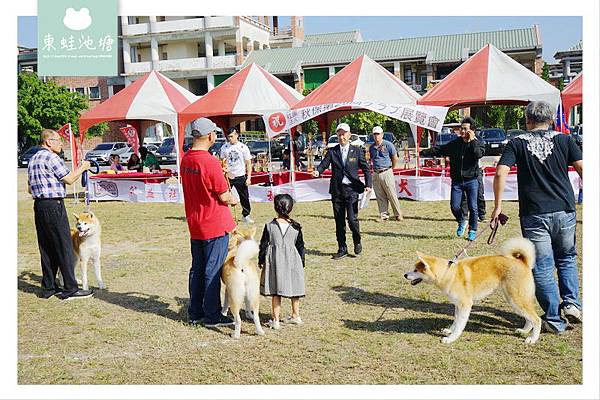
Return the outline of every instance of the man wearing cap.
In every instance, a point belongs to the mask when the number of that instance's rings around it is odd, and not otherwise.
[[[186,217],[191,239],[192,265],[189,274],[189,299],[188,314],[190,324],[195,326],[201,323],[205,326],[210,327],[233,325],[233,320],[221,314],[220,283],[221,270],[228,251],[229,237],[228,233],[234,229],[235,225],[228,205],[235,205],[236,201],[230,191],[219,160],[207,151],[216,142],[216,132],[219,128],[210,119],[198,118],[191,123],[193,143],[189,151],[183,156],[180,168],[185,204]]]
[[[331,258],[338,259],[345,257],[348,253],[346,242],[346,229],[345,216],[352,233],[354,252],[357,256],[362,251],[361,238],[358,217],[358,195],[364,192],[368,193],[371,189],[371,174],[362,149],[356,146],[352,146],[349,141],[351,135],[349,125],[341,122],[336,128],[339,144],[330,149],[312,175],[317,177],[325,171],[331,164],[332,175],[330,182],[329,192],[331,196],[336,227],[336,234],[338,245],[338,252]],[[363,171],[365,183],[360,180],[358,173],[359,169]]]
[[[393,169],[396,165],[398,158],[396,149],[393,143],[383,139],[383,129],[379,126],[375,126],[372,131],[374,142],[369,148],[370,159],[372,163],[374,172],[373,183],[373,188],[376,195],[381,221],[389,220],[388,208],[388,204],[391,205],[394,215],[394,219],[398,221],[403,219],[396,189],[396,184],[393,172]]]
[[[228,143],[225,143],[220,150],[220,158],[226,160],[228,168],[228,178],[231,186],[235,188],[239,196],[240,202],[242,209],[243,222],[250,223],[255,223],[250,217],[251,207],[249,197],[248,187],[251,183],[251,176],[252,166],[251,155],[248,146],[238,140],[238,134],[235,128],[231,128],[227,136]]]

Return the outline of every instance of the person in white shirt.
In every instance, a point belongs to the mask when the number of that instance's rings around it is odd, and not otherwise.
[[[251,184],[251,174],[252,168],[251,155],[247,146],[238,140],[238,133],[235,128],[231,128],[227,136],[228,143],[226,143],[221,147],[220,154],[220,159],[226,159],[228,171],[228,177],[230,185],[235,188],[239,196],[242,211],[243,221],[247,223],[255,223],[250,217],[251,209],[249,198],[248,186]]]

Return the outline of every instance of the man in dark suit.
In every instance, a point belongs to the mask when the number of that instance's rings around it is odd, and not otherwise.
[[[339,144],[329,150],[313,174],[316,178],[331,166],[332,172],[329,190],[331,196],[336,227],[336,234],[338,245],[338,252],[331,258],[338,259],[345,257],[348,253],[346,242],[346,227],[344,219],[347,217],[348,224],[352,233],[355,255],[361,254],[362,248],[358,217],[358,197],[361,192],[369,193],[372,187],[372,178],[363,150],[359,147],[350,145],[349,140],[351,135],[349,125],[341,122],[336,128]],[[359,168],[364,172],[365,184],[360,180],[358,174]]]

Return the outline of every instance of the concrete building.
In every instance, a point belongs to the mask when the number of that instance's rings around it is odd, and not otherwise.
[[[237,71],[250,52],[270,47],[271,30],[269,17],[223,16],[132,16],[128,17],[122,16],[121,22],[124,74],[125,86],[140,76],[152,70],[158,70],[195,94],[203,95],[222,82]]]
[[[549,65],[550,80],[558,83],[558,80],[562,79],[565,86],[573,80],[576,75],[582,71],[583,52],[582,45],[582,40],[568,49],[559,51],[554,54],[554,57],[559,63]]]
[[[423,93],[430,87],[445,77],[463,62],[489,42],[540,76],[543,64],[541,36],[538,25],[527,28],[462,34],[419,37],[365,42],[357,31],[306,36],[302,46],[296,47],[263,49],[251,52],[243,66],[255,62],[301,92],[314,89],[324,82],[360,55],[366,54],[405,82],[418,92]]]

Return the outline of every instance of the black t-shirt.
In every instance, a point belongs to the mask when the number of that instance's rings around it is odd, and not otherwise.
[[[575,211],[575,199],[571,183],[568,174],[568,167],[574,162],[582,159],[582,153],[573,138],[564,134],[557,134],[550,139],[553,144],[552,152],[542,161],[527,149],[528,141],[518,137],[511,140],[506,146],[498,164],[510,167],[517,164],[518,170],[517,174],[520,215],[523,216],[561,211],[570,212]],[[540,136],[554,133],[551,131],[534,131],[529,133]]]

